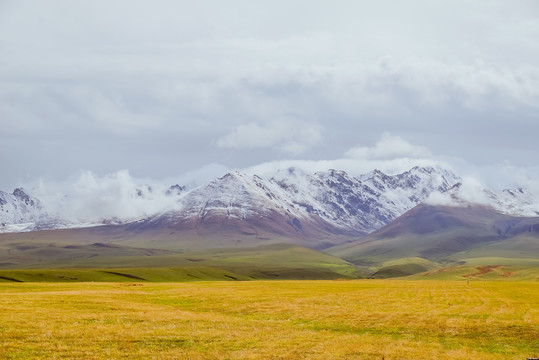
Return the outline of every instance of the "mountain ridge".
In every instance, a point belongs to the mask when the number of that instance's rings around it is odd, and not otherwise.
[[[12,194],[0,191],[0,232],[9,232],[96,226],[107,224],[125,224],[143,221],[151,221],[160,216],[170,220],[175,218],[184,222],[188,218],[208,219],[219,215],[224,218],[251,219],[255,217],[269,217],[279,214],[284,222],[298,230],[302,229],[301,221],[316,222],[320,231],[351,236],[363,236],[382,227],[422,202],[460,206],[464,206],[470,202],[463,193],[461,179],[451,171],[438,167],[416,167],[401,173],[389,175],[377,169],[359,176],[352,176],[341,170],[331,169],[311,174],[297,168],[282,169],[265,178],[236,171],[227,174],[208,183],[191,189],[175,184],[158,194],[167,201],[152,211],[128,216],[117,214],[87,218],[83,215],[73,219],[77,212],[67,217],[58,209],[21,188],[15,189]],[[490,206],[503,213],[521,216],[534,216],[539,214],[537,200],[521,187],[499,191],[482,189],[477,202]],[[142,204],[156,194],[152,186],[144,184],[121,197]],[[58,203],[64,205],[81,200],[63,196]],[[84,198],[79,207],[84,207]]]

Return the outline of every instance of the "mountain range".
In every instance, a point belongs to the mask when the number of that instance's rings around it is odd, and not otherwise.
[[[97,219],[62,217],[60,209],[53,208],[58,202],[51,206],[41,199],[31,196],[23,188],[17,188],[10,194],[0,191],[0,231],[9,232],[67,228],[77,228],[107,224],[143,223],[147,226],[158,223],[178,226],[183,229],[213,227],[230,228],[250,233],[260,229],[295,237],[302,234],[311,238],[315,233],[354,236],[363,236],[385,225],[425,199],[433,192],[445,192],[457,182],[458,178],[451,172],[443,169],[415,167],[404,173],[390,176],[376,170],[358,177],[353,177],[342,171],[332,170],[310,174],[294,168],[279,171],[268,179],[236,172],[229,173],[207,184],[187,191],[184,186],[174,185],[167,190],[165,195],[174,199],[157,212],[135,218],[122,218],[120,214]],[[135,189],[130,196],[140,199],[151,196],[153,191],[151,185]],[[63,197],[64,203],[78,200]]]
[[[18,187],[12,193],[0,192],[0,255],[0,268],[74,266],[115,266],[129,258],[135,260],[147,255],[162,264],[175,257],[171,264],[181,263],[177,254],[203,254],[209,265],[215,264],[219,251],[247,251],[252,257],[254,249],[270,249],[273,255],[277,246],[283,246],[301,257],[323,252],[325,261],[340,263],[349,275],[352,270],[381,277],[406,275],[431,270],[449,264],[481,263],[485,261],[536,264],[539,247],[539,220],[534,197],[523,188],[508,189],[500,191],[482,190],[470,200],[462,180],[451,171],[438,167],[416,167],[399,174],[389,175],[377,170],[355,177],[337,169],[311,174],[295,168],[281,170],[266,178],[238,172],[229,173],[204,185],[189,189],[184,186],[172,185],[162,196],[168,199],[162,209],[135,218],[114,216],[98,219],[61,217],[62,212]],[[152,196],[152,186],[147,186],[133,192],[132,197],[139,200]],[[208,250],[213,254],[209,262]]]

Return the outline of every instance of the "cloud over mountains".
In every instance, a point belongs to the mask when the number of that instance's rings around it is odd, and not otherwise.
[[[409,158],[430,157],[428,152],[463,159],[482,168],[506,162],[512,166],[528,168],[535,163],[539,83],[538,5],[533,0],[510,3],[502,1],[417,1],[412,3],[345,1],[338,4],[315,1],[230,2],[226,5],[209,0],[192,3],[161,0],[150,3],[142,1],[94,1],[90,4],[52,0],[19,2],[9,1],[0,3],[0,120],[0,164],[2,168],[0,188],[10,188],[42,176],[59,181],[85,168],[103,176],[126,168],[136,177],[170,178],[213,163],[232,169],[288,160],[319,161],[355,157],[388,159],[392,156]]]

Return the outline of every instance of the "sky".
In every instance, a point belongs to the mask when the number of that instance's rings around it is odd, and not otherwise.
[[[415,164],[439,163],[481,178],[483,182],[497,186],[539,179],[539,160],[539,6],[539,1],[460,0],[374,1],[258,0],[140,1],[0,0],[0,190],[8,191],[25,184],[71,184],[90,179],[90,183],[115,179],[165,179],[167,183],[202,181],[234,169],[265,172],[296,163],[308,169],[338,168],[358,173],[377,167],[393,173]]]

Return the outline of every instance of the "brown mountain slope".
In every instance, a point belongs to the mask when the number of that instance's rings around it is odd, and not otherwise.
[[[526,248],[537,249],[533,244],[539,240],[539,218],[530,218],[516,217],[502,214],[490,208],[479,206],[458,207],[440,206],[433,206],[421,204],[404,214],[393,222],[364,238],[348,244],[331,248],[327,252],[358,264],[371,265],[382,265],[386,262],[404,258],[420,258],[435,262],[458,261],[468,252],[472,250],[484,257],[490,257],[492,249],[505,248],[507,257],[520,258],[524,255],[516,249],[512,251],[500,244],[508,243],[518,236],[523,247],[522,242],[526,242]],[[539,253],[531,253],[524,254],[529,257],[537,257]]]
[[[151,219],[123,225],[108,225],[86,228],[35,231],[31,232],[0,234],[0,268],[11,268],[24,267],[30,264],[34,267],[41,262],[45,266],[51,266],[57,263],[75,264],[82,262],[91,265],[93,260],[102,264],[110,258],[110,264],[114,265],[118,258],[130,258],[138,262],[135,258],[161,256],[173,253],[189,253],[217,249],[251,249],[257,247],[283,243],[315,249],[343,243],[350,240],[346,236],[333,234],[324,228],[324,224],[304,220],[300,221],[294,218],[271,212],[271,216],[257,217],[246,219],[235,217],[223,217],[221,213],[187,219],[179,219],[169,214],[165,216],[157,216]]]

